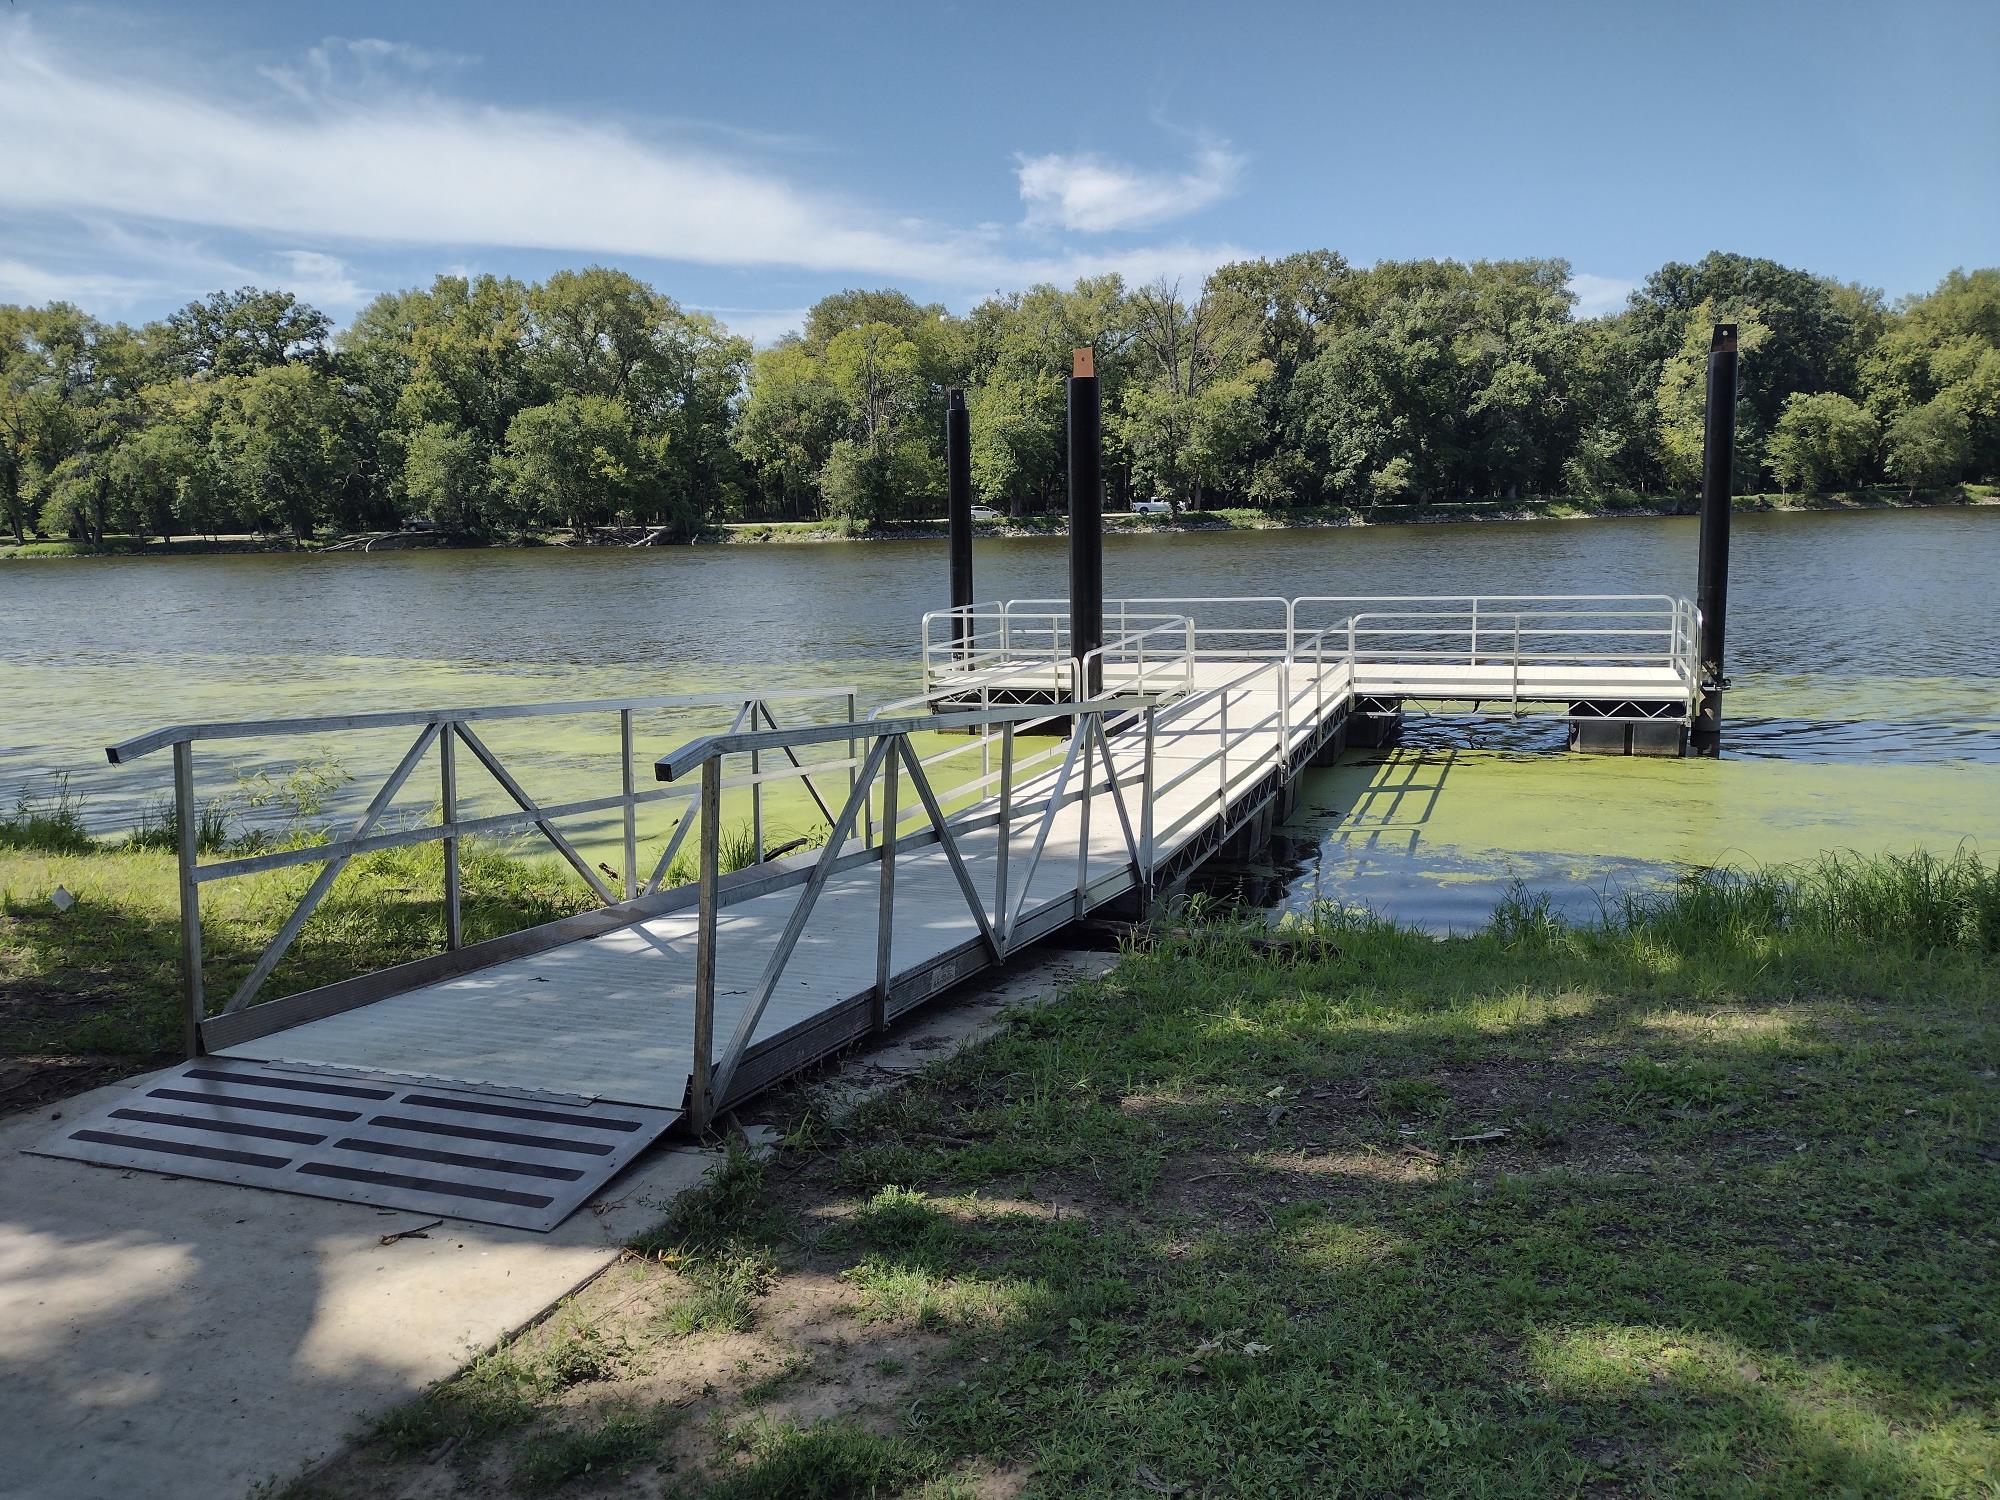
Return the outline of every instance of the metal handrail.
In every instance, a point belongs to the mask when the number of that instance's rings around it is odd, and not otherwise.
[[[180,742],[285,736],[420,725],[442,721],[495,720],[568,715],[620,710],[641,711],[733,706],[748,701],[742,693],[710,693],[542,702],[523,704],[480,705],[257,720],[222,721],[165,726],[105,748],[110,764],[123,765]],[[753,695],[766,702],[820,699],[854,694],[853,686],[819,688],[775,689]]]
[[[459,844],[466,837],[535,831],[550,843],[605,906],[621,900],[553,823],[558,818],[615,810],[622,812],[624,902],[656,891],[692,824],[684,813],[651,877],[639,882],[636,813],[638,806],[686,792],[637,788],[634,775],[633,715],[640,712],[737,707],[736,722],[777,724],[770,701],[842,700],[847,717],[833,738],[852,738],[857,689],[844,685],[754,694],[677,694],[182,724],[163,727],[106,747],[111,764],[127,764],[166,747],[172,749],[185,1046],[191,1056],[201,1051],[201,1027],[209,1018],[204,969],[200,888],[208,883],[309,864],[322,867],[219,1013],[224,1017],[248,1008],[350,861],[364,854],[434,842],[444,845],[443,935],[447,953],[463,946]],[[196,743],[414,727],[419,733],[343,838],[203,864],[200,855],[194,760]],[[471,725],[477,722],[583,715],[616,712],[619,722],[620,792],[548,806],[532,798]],[[439,795],[437,822],[386,832],[372,831],[431,750],[436,749]],[[467,750],[516,805],[516,812],[471,819],[460,817],[457,750]],[[753,764],[752,775],[735,785],[751,787],[756,859],[763,860],[762,784],[777,778]],[[828,805],[813,773],[841,770],[841,763],[803,766],[792,756],[792,771],[824,811]]]
[[[1507,702],[1517,716],[1523,699],[1523,668],[1591,665],[1610,669],[1666,667],[1673,671],[1686,712],[1691,712],[1697,685],[1693,652],[1698,635],[1690,603],[1665,596],[1577,596],[1561,599],[1521,596],[1524,605],[1562,604],[1564,608],[1503,608],[1498,599],[1420,599],[1407,602],[1452,604],[1454,608],[1358,611],[1344,620],[1354,690],[1366,691],[1366,670],[1450,664],[1471,667],[1507,665],[1504,691],[1484,695],[1473,682],[1458,696],[1493,697]],[[1600,607],[1635,603],[1658,607],[1633,609]],[[1661,622],[1634,626],[1631,621]]]
[[[1018,935],[1051,830],[1063,807],[1080,806],[1076,885],[1066,898],[1081,916],[1091,899],[1089,819],[1096,794],[1110,795],[1135,881],[1148,878],[1152,762],[1150,726],[1160,695],[1124,693],[1051,704],[876,717],[858,723],[705,734],[656,760],[655,775],[665,783],[700,774],[700,826],[695,995],[689,1109],[697,1124],[705,1124],[728,1091],[822,892],[834,874],[866,862],[879,864],[881,889],[877,920],[877,974],[870,1019],[877,1028],[887,1024],[898,855],[920,847],[940,847],[984,944],[996,962],[1007,955]],[[846,801],[832,818],[829,837],[808,871],[787,873],[782,883],[804,885],[725,1045],[717,1052],[715,1031],[720,908],[776,888],[762,883],[722,890],[715,826],[724,762],[731,756],[801,748],[847,739],[851,734],[867,747]],[[942,790],[931,782],[931,767],[970,753],[971,746],[927,758],[917,754],[911,735],[961,728],[1000,732],[1001,756],[997,805],[982,795],[949,815],[944,804],[990,785],[990,772]],[[1052,778],[1017,789],[1017,729],[1062,718],[1071,723],[1062,765]],[[1105,719],[1145,722],[1141,819],[1136,829],[1123,795],[1131,775],[1116,765]],[[998,829],[992,912],[971,881],[958,841],[963,835],[988,828]],[[1015,819],[1040,815],[1027,863],[1010,899],[1009,859]],[[852,835],[871,810],[879,790],[883,836],[871,847],[851,848]],[[905,776],[921,807],[925,826],[905,835],[899,797]]]

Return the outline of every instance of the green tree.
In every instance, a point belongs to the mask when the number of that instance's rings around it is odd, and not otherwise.
[[[1127,458],[1115,416],[1133,365],[1129,309],[1119,277],[1082,278],[1066,291],[1048,283],[979,304],[967,320],[965,338],[976,383],[969,397],[975,482],[983,499],[1019,517],[1031,506],[1046,510],[1064,490],[1066,461],[1066,383],[1077,347],[1092,346],[1106,422],[1108,483],[1119,494],[1130,492]]]
[[[153,412],[147,422],[118,446],[111,459],[108,477],[135,532],[156,534],[166,541],[208,517],[205,488],[210,481],[204,437],[165,413]]]
[[[1766,462],[1782,488],[1805,492],[1829,490],[1859,482],[1879,440],[1879,430],[1873,418],[1851,398],[1833,391],[1788,396],[1767,448]]]
[[[644,458],[625,402],[609,396],[566,394],[549,403],[523,410],[511,422],[506,439],[507,486],[518,515],[544,522],[561,522],[579,530],[615,520],[628,504]]]
[[[1912,491],[1949,484],[1963,477],[1972,457],[1972,429],[1965,409],[1949,395],[1941,395],[1922,405],[1910,408],[1897,417],[1888,431],[1885,468]]]
[[[235,498],[238,515],[259,529],[288,531],[297,541],[309,537],[318,526],[341,517],[350,484],[359,477],[358,455],[351,441],[342,390],[329,376],[306,364],[280,364],[224,381],[221,407],[210,438],[211,458]]]
[[[736,432],[737,447],[787,514],[798,518],[818,509],[820,497],[819,482],[835,444],[849,428],[853,416],[846,400],[802,342],[792,338],[758,354],[751,365],[748,394]]]
[[[33,311],[25,307],[0,305],[0,524],[7,528],[16,544],[22,543],[36,516],[29,503],[28,469],[35,452],[39,429],[40,405],[40,367],[33,344]]]
[[[1178,284],[1162,279],[1133,293],[1128,300],[1129,324],[1145,373],[1125,387],[1114,427],[1132,454],[1137,473],[1177,502],[1201,508],[1206,488],[1220,476],[1220,455],[1241,456],[1232,444],[1198,448],[1205,425],[1218,429],[1238,423],[1239,414],[1227,410],[1231,403],[1251,400],[1255,384],[1270,373],[1255,357],[1262,330],[1260,304],[1225,282],[1212,279],[1192,303],[1182,296]],[[1213,387],[1235,383],[1229,397],[1211,397]]]
[[[445,423],[427,423],[409,435],[405,453],[403,486],[412,504],[440,526],[452,531],[475,533],[485,531],[493,488],[492,455],[479,434]]]
[[[1681,490],[1693,489],[1700,483],[1707,397],[1706,372],[1714,323],[1725,320],[1712,303],[1704,301],[1683,320],[1680,347],[1661,369],[1657,387],[1658,441],[1668,485]],[[1740,379],[1733,483],[1740,494],[1756,485],[1764,445]],[[1738,328],[1739,369],[1754,366],[1771,336],[1755,309],[1738,309],[1733,316]]]
[[[1765,331],[1755,360],[1743,359],[1739,374],[1737,482],[1744,489],[1757,487],[1765,443],[1789,395],[1827,390],[1852,391],[1869,342],[1873,315],[1865,305],[1869,293],[1769,260],[1714,251],[1695,264],[1669,263],[1654,273],[1632,297],[1634,332],[1654,364],[1664,367],[1683,355],[1692,337],[1706,341],[1709,321],[1757,322]],[[1671,447],[1663,454],[1678,483],[1685,483],[1685,466]]]
[[[245,287],[233,292],[220,291],[191,303],[168,318],[158,334],[159,356],[171,373],[181,375],[242,376],[285,363],[303,362],[323,367],[328,362],[331,321],[325,314],[297,300],[290,292]]]

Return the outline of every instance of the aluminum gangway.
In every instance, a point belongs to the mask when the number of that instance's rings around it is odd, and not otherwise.
[[[1066,612],[1037,600],[938,612],[923,621],[922,692],[860,718],[851,687],[347,715],[338,718],[172,726],[109,749],[115,764],[171,748],[179,819],[183,978],[190,1063],[66,1127],[42,1149],[53,1154],[542,1228],[553,1227],[640,1149],[679,1122],[702,1130],[738,1101],[868,1035],[953,985],[1108,907],[1137,915],[1233,839],[1267,834],[1306,766],[1339,753],[1351,732],[1409,698],[1503,704],[1509,712],[1633,709],[1636,723],[1692,714],[1695,622],[1684,601],[1605,596],[1559,600],[1126,600],[1107,605],[1107,640],[1082,663],[1067,659]],[[344,837],[204,861],[196,843],[195,748],[199,743],[413,729],[408,748]],[[438,954],[273,999],[258,998],[342,871],[357,857],[420,843],[439,843],[445,871]],[[481,941],[464,941],[459,873],[461,843],[526,834],[544,837],[602,904],[577,916]],[[619,727],[619,791],[555,805],[536,801],[480,732],[494,720],[613,715]],[[313,865],[319,874],[224,1001],[211,1001],[202,946],[201,893],[212,882]],[[730,724],[660,755],[651,786],[638,776],[635,714],[733,708]],[[766,789],[796,781],[826,822],[820,847],[771,858],[764,842]],[[557,823],[611,817],[620,835],[622,871],[591,863]],[[461,751],[514,803],[514,812],[474,818],[461,814]],[[391,827],[396,796],[428,765],[441,794],[433,815]],[[660,803],[673,819],[643,879],[638,814]],[[730,798],[750,811],[748,863],[725,868]],[[685,853],[695,878],[671,881]]]

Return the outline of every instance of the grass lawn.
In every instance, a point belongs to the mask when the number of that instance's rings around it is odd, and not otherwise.
[[[1960,860],[1954,875],[1924,861],[1689,887],[1659,907],[1597,930],[1567,930],[1522,901],[1481,935],[1441,941],[1335,917],[1280,944],[1230,923],[1171,930],[986,1043],[837,1118],[804,1085],[772,1102],[788,1142],[768,1163],[741,1156],[619,1264],[537,1328],[390,1417],[292,1495],[621,1493],[700,1496],[1037,1495],[1992,1495],[2000,1478],[1999,1287],[2000,873]]]

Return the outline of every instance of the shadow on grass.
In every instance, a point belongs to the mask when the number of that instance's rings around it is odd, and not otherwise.
[[[1781,938],[1748,945],[1636,934],[1445,943],[1367,925],[1342,933],[1337,955],[1283,968],[1228,930],[1157,949],[865,1114],[826,1171],[808,1220],[859,1197],[862,1206],[810,1253],[834,1258],[877,1314],[952,1330],[962,1347],[910,1428],[942,1455],[1024,1458],[1050,1492],[1120,1493],[1161,1483],[1200,1491],[1537,1494],[1658,1489],[1686,1493],[1974,1493],[1993,1476],[1990,1265],[2000,1198],[1989,1166],[1995,965],[1983,949],[1894,955]],[[993,1196],[1031,1205],[992,1213]]]

